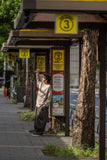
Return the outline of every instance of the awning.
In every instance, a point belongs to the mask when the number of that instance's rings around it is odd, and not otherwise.
[[[107,13],[107,1],[105,0],[98,0],[94,1],[90,0],[86,1],[88,0],[23,0],[22,3],[22,5],[20,9],[16,19],[14,23],[14,28],[17,29],[26,28],[27,24],[34,18],[35,14],[40,13],[74,13],[83,13],[100,14],[106,18],[107,19],[106,15]]]

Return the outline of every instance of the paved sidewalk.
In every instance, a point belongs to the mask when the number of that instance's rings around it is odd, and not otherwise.
[[[50,157],[46,156],[42,153],[42,149],[43,147],[46,143],[50,143],[54,144],[63,145],[67,143],[71,143],[71,137],[58,136],[54,135],[46,135],[35,137],[34,137],[27,131],[33,129],[33,122],[29,122],[21,121],[19,118],[18,112],[28,110],[23,107],[23,104],[10,104],[8,100],[9,99],[4,98],[1,89],[0,91],[0,160],[95,160],[97,159],[75,158],[76,159],[70,158],[62,158]]]

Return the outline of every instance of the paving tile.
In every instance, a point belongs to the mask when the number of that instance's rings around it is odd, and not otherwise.
[[[59,158],[46,156],[42,153],[42,149],[45,144],[48,143],[60,145],[63,145],[67,143],[72,143],[72,138],[70,137],[59,136],[53,135],[45,135],[37,137],[33,137],[28,131],[33,129],[33,122],[29,122],[21,121],[19,118],[19,117],[18,113],[25,110],[26,111],[28,111],[29,110],[25,108],[24,109],[23,104],[10,104],[8,99],[7,99],[2,96],[2,92],[0,92],[0,160],[98,160],[96,159],[83,159],[75,158],[77,159],[71,158]]]

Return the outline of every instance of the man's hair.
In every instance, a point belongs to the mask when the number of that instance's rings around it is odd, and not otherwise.
[[[48,84],[50,83],[51,79],[50,75],[46,73],[46,74],[43,75],[47,78],[46,79]]]

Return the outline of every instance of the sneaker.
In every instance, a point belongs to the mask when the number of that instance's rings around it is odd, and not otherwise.
[[[33,133],[32,136],[41,136],[35,133]]]

